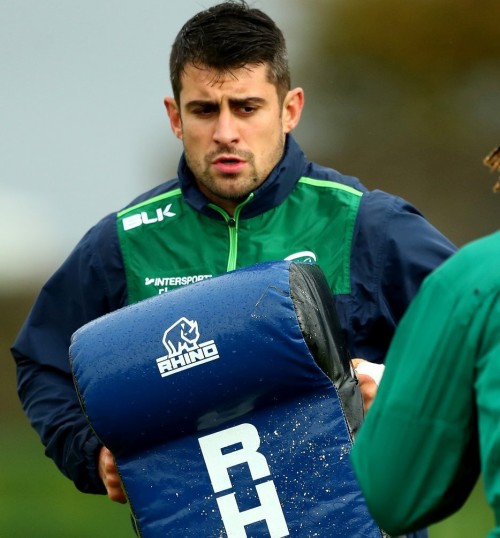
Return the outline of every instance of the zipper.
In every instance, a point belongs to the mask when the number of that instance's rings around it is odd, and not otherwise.
[[[230,271],[236,269],[238,248],[238,236],[239,218],[241,211],[254,197],[254,193],[250,193],[246,200],[237,206],[234,212],[234,216],[230,216],[225,210],[214,204],[208,204],[209,206],[220,214],[228,225],[229,245],[229,253],[226,271]]]

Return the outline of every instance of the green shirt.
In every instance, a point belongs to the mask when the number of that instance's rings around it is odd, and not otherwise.
[[[500,537],[500,231],[464,247],[428,277],[398,327],[386,359],[386,369],[375,400],[360,431],[351,455],[353,464],[372,515],[388,533],[398,534],[423,527],[442,519],[460,508],[476,482],[481,467],[488,501],[495,513],[496,527],[488,537]]]

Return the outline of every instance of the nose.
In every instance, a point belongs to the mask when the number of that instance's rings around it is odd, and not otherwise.
[[[226,108],[222,108],[218,115],[213,136],[214,141],[220,144],[233,144],[238,141],[239,137],[238,133],[237,120],[232,113],[230,109]]]

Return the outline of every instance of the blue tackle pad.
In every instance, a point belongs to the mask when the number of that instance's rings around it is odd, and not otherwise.
[[[348,459],[353,439],[363,417],[362,400],[356,380],[351,375],[350,360],[342,340],[333,298],[319,266],[280,260],[237,270],[131,305],[88,323],[73,335],[70,356],[74,380],[85,416],[101,442],[113,452],[139,535],[145,538],[227,538],[288,537],[356,538],[384,536],[368,512]]]

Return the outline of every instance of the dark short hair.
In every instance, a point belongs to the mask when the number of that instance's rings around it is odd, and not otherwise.
[[[184,24],[174,41],[170,57],[170,78],[174,97],[178,103],[181,89],[181,77],[187,65],[211,69],[221,74],[246,66],[257,65],[268,65],[268,80],[276,86],[279,98],[283,99],[290,88],[290,76],[285,38],[273,20],[259,9],[250,8],[244,0],[231,0],[216,5],[195,15]]]

